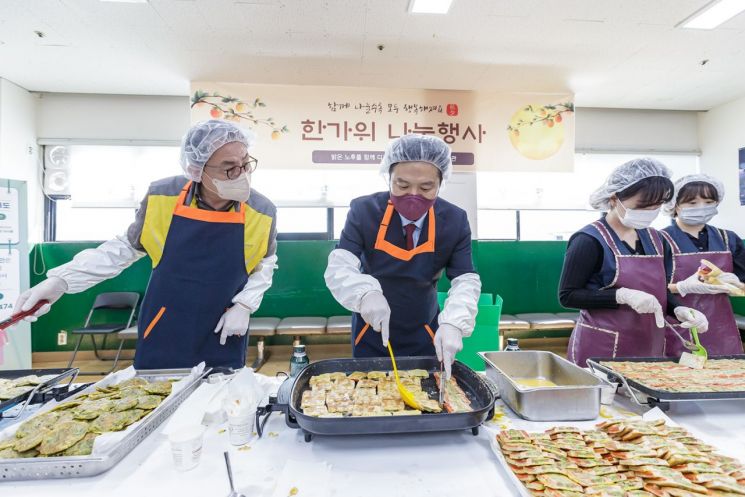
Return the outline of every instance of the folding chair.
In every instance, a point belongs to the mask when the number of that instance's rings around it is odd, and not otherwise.
[[[99,294],[95,299],[82,328],[70,330],[70,333],[78,336],[74,351],[67,367],[71,367],[79,350],[82,340],[86,336],[90,336],[96,358],[102,361],[111,360],[101,356],[96,345],[95,335],[104,335],[101,350],[105,348],[106,338],[110,335],[130,327],[134,319],[139,299],[139,294],[135,292],[110,292]],[[101,311],[110,310],[130,310],[127,321],[120,322],[97,324],[90,324],[94,315]],[[108,372],[113,371],[116,367],[125,341],[121,340],[112,367]]]

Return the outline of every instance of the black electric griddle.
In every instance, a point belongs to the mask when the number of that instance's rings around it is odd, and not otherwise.
[[[654,388],[629,378],[610,367],[600,363],[627,362],[679,362],[673,358],[648,357],[644,358],[637,357],[627,358],[615,357],[617,358],[593,358],[586,361],[593,371],[597,370],[605,374],[609,381],[620,384],[627,388],[634,401],[641,405],[658,406],[662,409],[668,409],[671,402],[722,400],[730,400],[745,399],[745,391],[690,392],[675,392]],[[733,359],[745,361],[745,355],[710,356],[706,361],[715,361],[719,359]],[[644,398],[640,399],[636,396],[634,391],[644,394]]]
[[[314,435],[366,435],[464,430],[471,429],[474,435],[478,434],[478,427],[493,415],[495,396],[493,388],[488,385],[488,380],[457,360],[453,365],[452,374],[470,401],[474,411],[465,413],[427,413],[411,416],[389,416],[322,418],[305,415],[300,408],[302,393],[310,388],[310,377],[325,373],[340,372],[348,374],[353,372],[386,371],[393,370],[390,358],[359,358],[322,360],[311,364],[302,370],[296,378],[288,378],[281,386],[276,397],[269,400],[269,404],[257,410],[257,431],[260,436],[271,412],[285,412],[287,426],[302,430],[308,443]],[[440,371],[440,362],[434,357],[403,357],[396,360],[399,370],[423,369],[430,372],[430,377],[422,381],[422,388],[429,393],[431,398],[437,398],[437,387],[431,374]]]

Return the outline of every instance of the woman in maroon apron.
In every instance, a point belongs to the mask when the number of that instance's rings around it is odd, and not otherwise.
[[[606,212],[601,218],[573,235],[568,244],[559,290],[559,298],[564,307],[581,309],[580,316],[570,339],[567,358],[584,368],[589,357],[651,357],[664,356],[666,315],[674,314],[683,320],[683,326],[707,327],[706,317],[698,311],[678,306],[667,290],[663,245],[659,232],[649,227],[658,214],[662,205],[673,197],[673,186],[668,168],[656,160],[646,158],[632,160],[616,168],[601,187],[590,196],[592,207]]]
[[[724,185],[715,178],[702,174],[683,176],[675,184],[675,194],[673,200],[666,205],[666,211],[672,218],[672,224],[663,230],[662,234],[666,240],[665,255],[667,274],[671,291],[678,294],[681,302],[702,312],[709,318],[709,331],[699,338],[710,355],[743,354],[743,346],[729,297],[729,292],[745,288],[741,281],[745,278],[745,247],[742,241],[734,232],[717,228],[707,224],[717,213],[717,207],[724,197]],[[730,286],[707,284],[699,280],[697,272],[702,259],[709,261],[725,272],[717,278]],[[672,357],[678,356],[685,350],[677,337],[669,336],[667,340],[666,353]],[[691,340],[689,332],[683,329],[684,338]]]

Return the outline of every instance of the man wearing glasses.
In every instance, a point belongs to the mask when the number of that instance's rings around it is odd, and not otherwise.
[[[185,136],[182,144],[180,162],[185,174],[160,180],[152,183],[126,235],[116,237],[94,249],[82,251],[70,262],[49,271],[46,280],[21,295],[15,309],[28,310],[41,300],[50,301],[28,320],[33,320],[49,311],[50,306],[64,294],[82,292],[100,282],[115,276],[146,254],[151,257],[153,270],[138,316],[138,339],[134,365],[138,369],[186,368],[205,361],[208,366],[243,367],[246,359],[247,333],[250,315],[259,307],[264,293],[271,285],[276,262],[276,208],[268,199],[251,188],[251,174],[257,166],[257,160],[247,153],[253,142],[253,135],[230,122],[211,120],[195,124]]]

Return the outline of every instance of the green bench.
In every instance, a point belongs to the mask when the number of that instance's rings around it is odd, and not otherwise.
[[[564,312],[555,295],[567,242],[518,242],[474,241],[472,245],[474,262],[482,281],[482,291],[488,295],[480,305],[477,326],[496,327],[496,340],[492,335],[487,343],[489,349],[498,349],[499,337],[539,338],[544,337],[567,337],[572,330],[567,323],[558,331],[520,317],[527,314]],[[339,305],[327,289],[323,277],[329,252],[335,247],[336,241],[291,241],[279,240],[278,245],[279,267],[274,276],[273,286],[265,293],[260,309],[251,317],[251,346],[290,345],[299,335],[310,344],[340,343],[349,337],[348,311]],[[85,316],[81,309],[88,309],[96,294],[106,291],[136,291],[143,295],[151,272],[151,261],[145,256],[116,277],[80,294],[66,295],[52,308],[51,312],[32,325],[32,351],[37,352],[71,351],[71,345],[57,345],[57,335],[60,330],[69,330],[80,326]],[[82,250],[97,246],[98,242],[52,242],[37,245],[30,255],[31,285],[42,281],[45,270],[67,262]],[[296,334],[298,328],[278,332],[279,320],[296,317],[308,317],[328,319],[325,332],[319,333],[318,329],[308,330],[313,335]],[[442,277],[437,291],[447,292],[451,283]],[[262,318],[272,318],[266,323]]]

